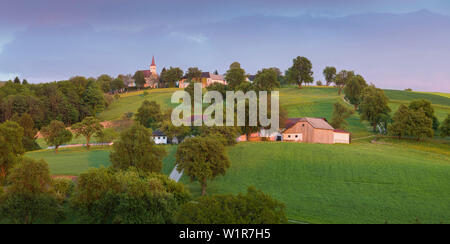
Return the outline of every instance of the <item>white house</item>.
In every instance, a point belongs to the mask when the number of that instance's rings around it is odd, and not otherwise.
[[[167,144],[167,137],[163,132],[159,130],[155,130],[152,134],[152,137],[156,145],[157,144]]]

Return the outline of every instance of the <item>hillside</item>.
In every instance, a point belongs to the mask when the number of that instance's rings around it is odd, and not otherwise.
[[[241,143],[227,150],[232,164],[225,177],[219,177],[208,185],[208,194],[244,192],[249,185],[253,185],[285,203],[289,219],[312,223],[398,223],[413,223],[417,217],[422,223],[437,223],[450,220],[450,143],[422,143],[386,139],[377,143],[360,142],[349,145],[333,145],[282,143]],[[36,159],[44,158],[49,164],[52,175],[78,175],[92,167],[110,166],[109,148],[97,148],[87,151],[83,148],[76,149],[61,149],[59,154],[55,154],[51,151],[41,151],[26,154]],[[164,160],[163,173],[168,175],[174,167],[176,146],[164,146],[169,154]],[[200,193],[200,187],[197,182],[191,183],[185,174],[181,179],[197,197]]]
[[[280,105],[284,107],[288,112],[290,117],[322,117],[330,119],[333,111],[333,103],[343,99],[343,95],[338,96],[337,89],[333,87],[306,87],[302,89],[295,87],[289,88],[280,88]],[[142,102],[147,99],[158,102],[164,110],[177,104],[171,104],[170,99],[173,92],[177,90],[176,88],[170,88],[168,89],[158,89],[148,90],[148,95],[144,96],[143,91],[124,94],[119,100],[115,102],[105,111],[99,114],[100,120],[118,120],[125,112],[131,112],[136,113]],[[438,95],[430,93],[423,93],[392,90],[385,90],[386,94],[390,100],[389,106],[392,108],[392,115],[397,109],[400,104],[407,104],[413,100],[418,99],[427,99],[431,101],[435,110],[436,115],[440,121],[443,121],[450,112],[450,98],[443,95]],[[354,138],[362,137],[371,134],[371,130],[367,123],[361,122],[358,114],[354,114],[349,120],[349,131],[352,132]]]
[[[425,142],[391,139],[381,139],[375,142],[371,139],[354,140],[350,145],[301,144],[279,142],[241,143],[227,150],[232,164],[225,177],[219,177],[208,185],[208,194],[244,192],[249,185],[253,185],[285,203],[288,219],[311,223],[414,223],[417,217],[421,223],[447,223],[450,219],[450,140],[432,140]],[[61,149],[58,155],[47,149],[26,154],[37,159],[44,158],[49,164],[51,173],[55,175],[78,175],[93,167],[110,166],[109,155],[110,147],[94,147],[90,152],[83,148]],[[310,116],[331,118],[332,104],[341,99],[335,88],[308,87],[300,90],[296,88],[284,88],[280,90],[281,102],[291,117]],[[170,106],[170,97],[174,89],[151,90],[147,96],[143,96],[142,92],[128,94],[119,99],[112,107],[99,116],[110,119],[118,119],[124,112],[135,112],[144,99],[159,101],[164,109]],[[386,94],[391,98],[390,106],[394,109],[400,104],[416,99],[428,99],[432,102],[440,120],[450,111],[450,98],[441,95],[387,90]],[[357,114],[348,120],[354,138],[363,137],[371,134],[370,127],[360,121]],[[176,146],[165,146],[169,155],[164,159],[163,174],[169,174],[174,167]],[[195,196],[199,196],[201,190],[197,182],[191,183],[185,174],[180,180],[188,186]]]

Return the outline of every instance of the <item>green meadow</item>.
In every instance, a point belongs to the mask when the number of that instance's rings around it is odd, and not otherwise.
[[[337,88],[333,87],[305,87],[301,89],[293,86],[279,89],[280,95],[280,105],[286,109],[290,117],[323,117],[330,120],[333,112],[333,104],[337,101],[343,101],[344,94],[338,95]],[[135,92],[131,92],[127,94],[123,94],[120,99],[116,101],[105,111],[97,116],[104,121],[120,119],[123,114],[127,112],[131,112],[136,113],[144,100],[149,100],[158,102],[161,106],[163,110],[178,105],[170,103],[170,99],[173,92],[182,89],[173,88],[157,89],[147,90],[148,95],[143,95],[143,91]],[[432,102],[437,118],[442,122],[450,112],[450,101],[449,94],[443,93],[438,94],[401,91],[397,90],[385,90],[386,95],[389,97],[390,101],[389,105],[392,110],[392,114],[396,111],[401,104],[407,104],[414,100],[421,99],[427,99]],[[370,126],[365,122],[361,122],[356,112],[348,121],[349,125],[348,129],[355,138],[371,135]]]
[[[160,104],[162,109],[164,110],[170,107],[174,107],[177,105],[171,103],[171,96],[173,92],[181,89],[175,88],[165,88],[161,89],[155,89],[145,90],[148,94],[144,96],[144,91],[132,92],[126,94],[122,94],[120,99],[112,104],[107,110],[99,114],[97,117],[103,121],[108,121],[120,119],[123,114],[129,112],[136,113],[138,109],[144,100],[154,101]]]
[[[216,194],[245,192],[248,186],[253,185],[286,204],[287,215],[290,220],[312,223],[413,223],[418,219],[421,223],[450,223],[450,146],[448,142],[422,144],[411,141],[400,141],[393,139],[387,139],[374,143],[363,142],[350,145],[330,145],[264,142],[256,143],[242,143],[227,149],[232,165],[225,176],[221,176],[209,183],[208,194]],[[78,175],[92,167],[110,166],[109,156],[110,148],[97,148],[88,151],[84,148],[70,149],[63,149],[57,154],[49,150],[35,152],[26,154],[36,159],[44,158],[49,164],[52,174],[59,175]],[[175,146],[164,146],[169,155],[164,159],[163,173],[168,175],[175,166]],[[199,183],[191,182],[185,174],[180,181],[186,184],[195,196],[201,195]]]
[[[248,185],[253,185],[277,199],[285,203],[289,220],[311,223],[413,223],[417,221],[424,223],[450,223],[450,140],[435,137],[422,142],[384,138],[374,141],[370,138],[353,141],[351,145],[337,145],[305,144],[278,142],[241,143],[226,150],[233,164],[225,176],[221,176],[209,183],[207,194],[216,194],[245,192]],[[310,87],[302,88],[280,88],[280,103],[288,112],[290,117],[299,117],[303,116],[331,118],[333,103],[343,99],[334,88]],[[109,155],[111,147],[93,147],[89,152],[84,148],[64,148],[57,154],[50,150],[44,150],[27,153],[27,155],[36,159],[43,158],[48,162],[52,175],[78,175],[93,167],[110,166]],[[136,112],[142,101],[146,99],[158,101],[164,109],[170,107],[170,96],[175,89],[154,89],[144,96],[142,91],[124,95],[109,108],[98,116],[103,120],[117,120],[126,112]],[[431,101],[441,122],[450,111],[450,98],[438,94],[385,90],[394,113],[399,104],[406,104],[415,99],[427,99]],[[373,135],[369,126],[359,120],[358,114],[354,114],[349,120],[349,130],[354,138],[362,138]],[[163,173],[168,175],[174,167],[176,146],[164,146],[168,154],[164,159]],[[189,181],[185,174],[181,179],[196,197],[200,195],[199,183]]]
[[[85,172],[90,168],[109,167],[111,164],[109,156],[112,147],[108,146],[93,146],[89,151],[85,147],[67,148],[61,148],[57,154],[52,150],[43,150],[30,152],[25,155],[35,159],[44,159],[49,165],[50,171],[52,175],[58,175],[77,176]],[[174,156],[176,148],[175,146],[164,146],[167,154],[163,161],[163,167],[162,172],[165,174],[169,174],[173,169],[173,163],[175,160]]]
[[[228,150],[232,165],[225,177],[220,177],[209,184],[208,194],[244,192],[249,185],[253,185],[286,204],[289,219],[303,222],[314,223],[413,223],[417,219],[423,223],[450,223],[450,162],[448,153],[450,145],[446,144],[446,154],[413,148],[405,146],[400,147],[396,144],[375,144],[365,143],[353,145],[324,145],[285,143],[242,143]],[[197,183],[190,183],[187,177],[183,176],[182,181],[190,186],[193,193],[199,194],[200,188]]]

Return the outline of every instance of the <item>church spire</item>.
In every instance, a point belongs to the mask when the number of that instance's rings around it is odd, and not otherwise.
[[[156,66],[154,57],[153,55],[152,60],[151,66]]]

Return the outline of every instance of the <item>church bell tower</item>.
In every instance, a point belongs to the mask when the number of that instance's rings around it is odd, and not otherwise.
[[[150,66],[150,72],[155,75],[157,75],[156,66],[154,56],[153,56],[151,65]]]

